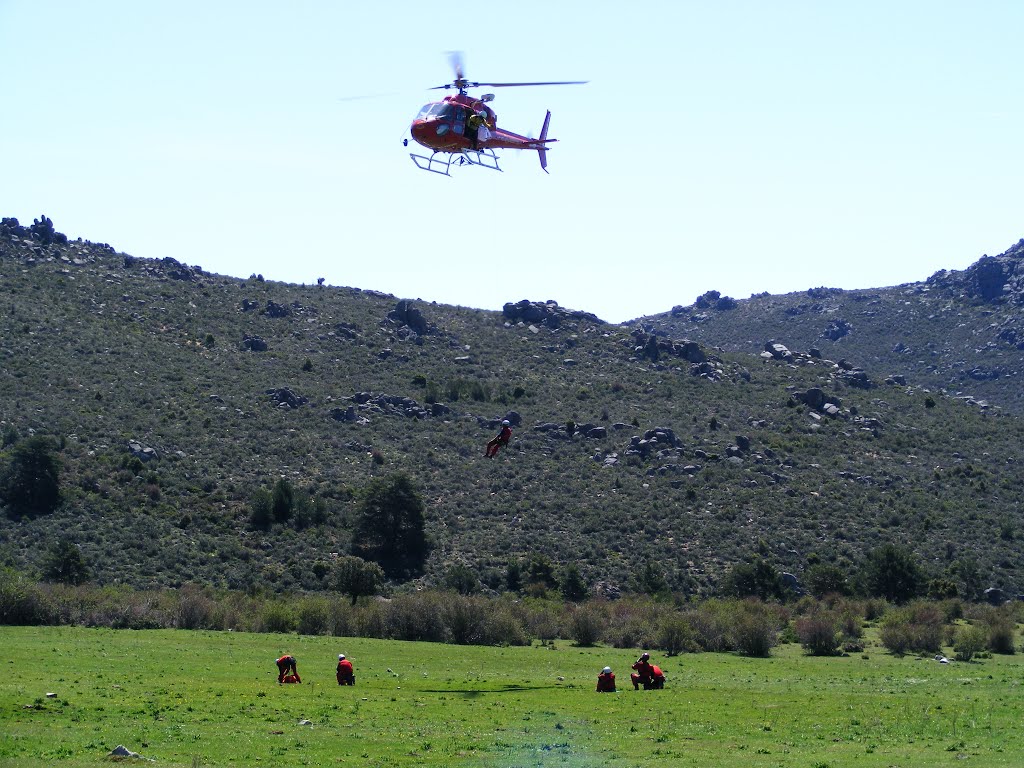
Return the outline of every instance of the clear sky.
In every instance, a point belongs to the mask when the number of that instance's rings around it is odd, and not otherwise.
[[[867,288],[923,280],[939,269],[963,269],[985,253],[998,254],[1024,237],[1024,3],[1014,0],[813,2],[529,0],[512,4],[354,0],[0,0],[0,213],[28,223],[45,212],[66,235],[104,242],[141,258],[173,258],[220,274],[349,286],[476,308],[499,309],[506,301],[551,299],[615,322],[668,310],[712,289],[737,298],[818,287]],[[495,90],[499,125],[521,133],[539,133],[545,109],[553,110],[548,176],[531,152],[503,154],[504,173],[460,168],[451,179],[416,170],[401,143],[418,108],[441,93],[425,89],[452,80],[446,51],[463,51],[467,78],[485,81],[590,80],[586,85]]]

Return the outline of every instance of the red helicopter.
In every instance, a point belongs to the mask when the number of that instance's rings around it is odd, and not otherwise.
[[[456,78],[450,83],[432,88],[429,90],[457,89],[458,94],[445,96],[441,101],[431,102],[422,107],[410,127],[411,139],[432,151],[431,157],[410,153],[411,158],[418,168],[448,176],[452,165],[474,165],[500,171],[496,149],[536,150],[542,169],[547,173],[546,151],[555,139],[546,138],[552,112],[547,111],[539,137],[535,139],[497,127],[497,115],[487,104],[495,98],[493,94],[484,94],[479,97],[469,95],[466,89],[484,87],[512,87],[575,84],[582,84],[588,81],[570,81],[515,83],[482,83],[465,79],[460,55],[453,54],[451,60]],[[408,147],[408,138],[402,143]]]

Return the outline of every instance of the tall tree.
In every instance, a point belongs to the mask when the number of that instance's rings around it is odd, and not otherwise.
[[[358,510],[358,519],[353,533],[352,554],[378,563],[389,579],[404,580],[422,575],[430,547],[425,535],[424,503],[409,477],[403,473],[397,473],[373,480],[362,490]]]
[[[773,566],[757,556],[752,563],[740,563],[734,566],[726,576],[722,588],[724,594],[736,597],[757,597],[763,600],[776,599],[783,600],[784,594],[781,575]]]
[[[351,603],[355,605],[359,597],[373,595],[379,592],[384,580],[384,574],[379,565],[365,561],[361,558],[353,556],[342,556],[336,562],[334,568],[334,585],[338,591],[351,597]]]
[[[42,565],[42,576],[44,580],[51,582],[76,585],[82,584],[90,578],[90,570],[78,546],[67,539],[60,539],[48,552]]]
[[[913,552],[905,547],[892,544],[885,544],[868,553],[862,572],[863,590],[868,596],[883,597],[893,602],[902,603],[922,594],[926,584],[925,576]]]
[[[663,571],[656,562],[650,559],[646,559],[643,565],[632,575],[636,591],[641,594],[653,595],[666,595],[670,590]]]
[[[52,439],[44,436],[35,436],[19,442],[12,448],[10,459],[3,471],[0,486],[0,494],[11,511],[17,515],[29,515],[44,514],[52,511],[62,502],[59,481],[60,462]]]
[[[562,570],[560,581],[560,590],[564,599],[570,602],[576,603],[581,602],[587,598],[589,591],[588,586],[583,577],[576,563],[569,563]]]
[[[291,516],[294,509],[294,491],[292,486],[288,480],[284,478],[279,478],[275,483],[272,494],[272,512],[274,520],[278,522],[286,522]]]

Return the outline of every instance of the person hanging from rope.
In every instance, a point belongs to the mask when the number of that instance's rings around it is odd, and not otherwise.
[[[487,443],[485,453],[485,457],[492,458],[497,454],[500,447],[507,446],[510,440],[512,432],[509,419],[502,420],[501,428],[498,434]]]

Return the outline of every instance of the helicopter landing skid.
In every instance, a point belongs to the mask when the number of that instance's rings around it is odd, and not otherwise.
[[[450,171],[453,166],[473,165],[501,172],[496,153],[491,148],[481,150],[464,150],[459,153],[435,152],[429,158],[421,155],[410,153],[410,157],[418,168],[443,175],[450,176]],[[443,155],[444,159],[437,159],[438,154]]]

